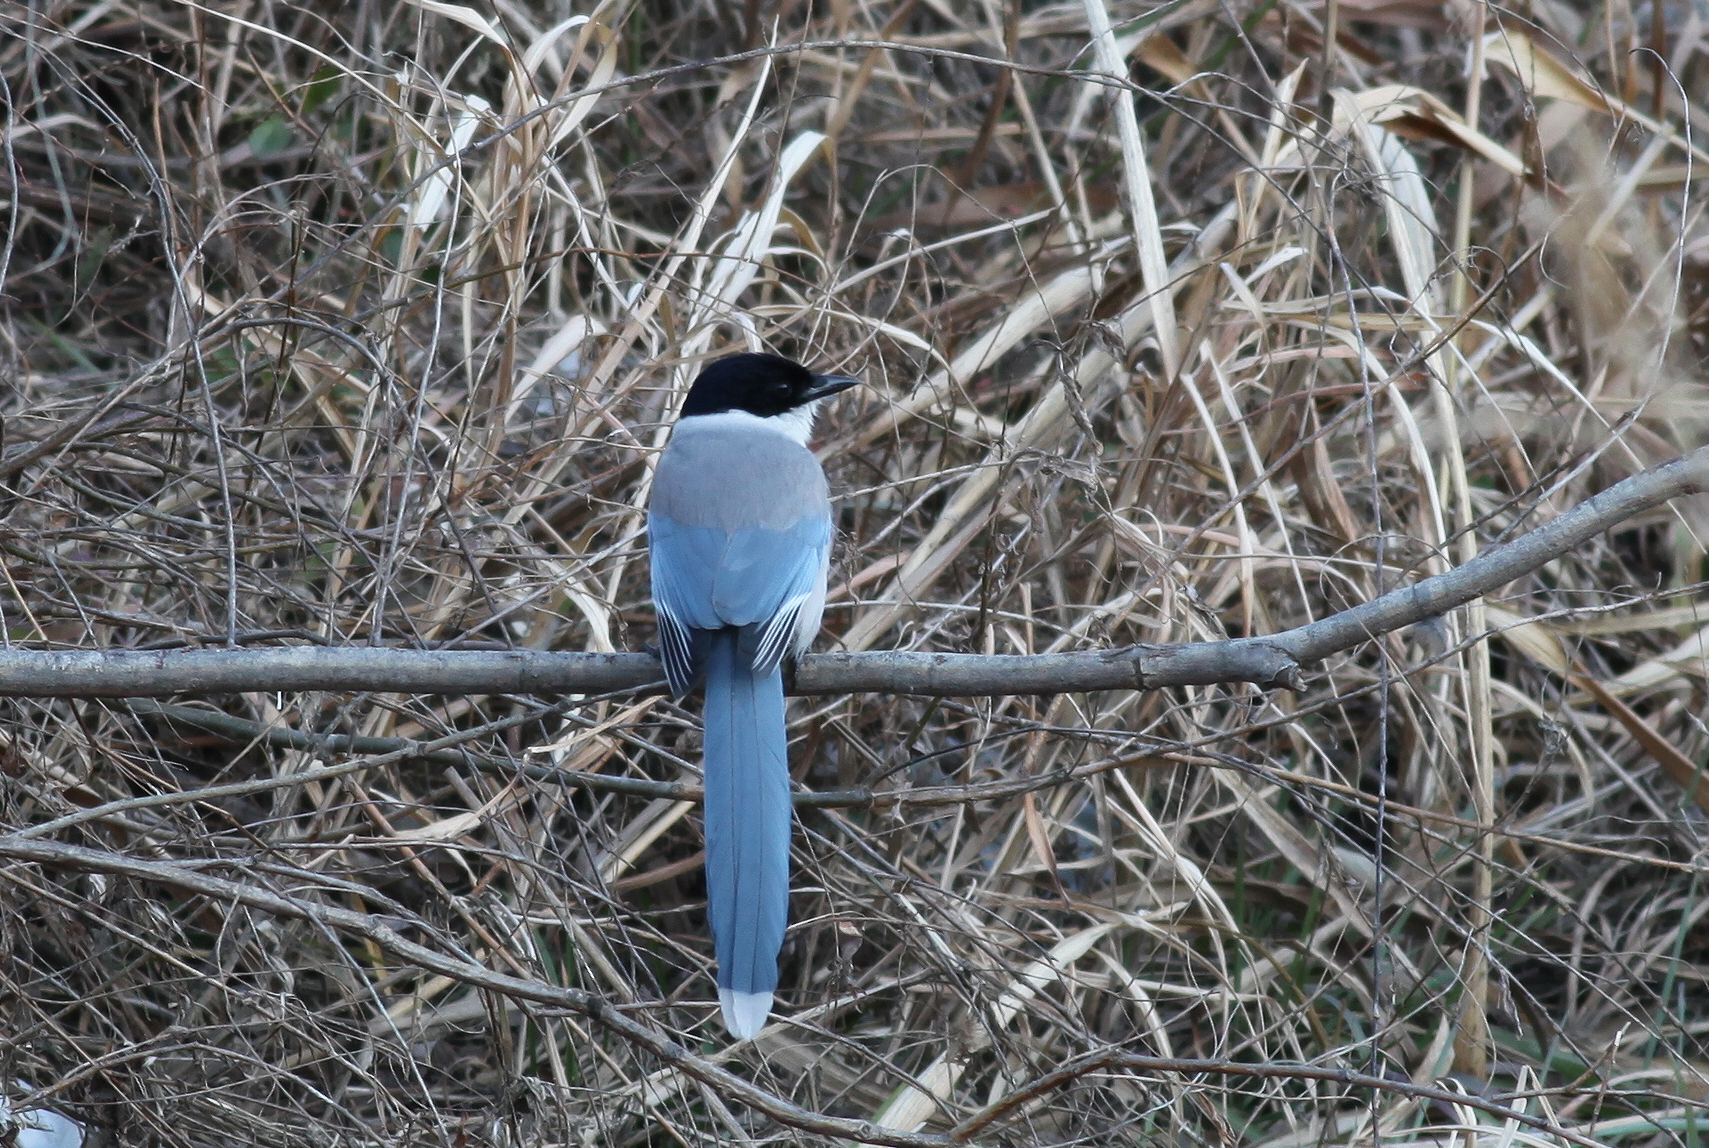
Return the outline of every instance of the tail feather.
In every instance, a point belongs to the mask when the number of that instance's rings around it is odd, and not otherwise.
[[[777,980],[777,958],[786,927],[791,814],[781,671],[757,676],[740,655],[736,630],[708,634],[705,723],[705,806],[706,868],[710,915],[718,964],[718,983],[726,1027],[739,1039],[756,1036],[769,1013]]]

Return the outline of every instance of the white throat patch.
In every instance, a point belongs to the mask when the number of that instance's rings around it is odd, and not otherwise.
[[[758,430],[781,435],[805,447],[812,436],[817,409],[823,400],[814,401],[774,416],[762,417],[743,411],[727,411],[711,414],[689,416],[680,420],[675,429],[675,434],[710,432],[717,430],[750,432]]]
[[[760,420],[767,424],[774,425],[805,447],[813,434],[817,411],[824,399],[817,399],[803,405],[777,415]]]

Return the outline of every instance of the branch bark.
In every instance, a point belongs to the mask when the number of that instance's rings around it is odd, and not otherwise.
[[[933,696],[1045,694],[1240,682],[1298,690],[1305,668],[1366,641],[1446,612],[1547,564],[1622,521],[1678,496],[1709,492],[1709,446],[1621,481],[1525,536],[1485,551],[1469,563],[1307,625],[1273,635],[1219,641],[1036,655],[976,655],[916,652],[834,653],[804,656],[794,668],[789,691],[799,695],[881,692]],[[444,694],[538,694],[601,693],[664,688],[657,658],[645,653],[594,654],[529,650],[489,651],[396,649],[381,647],[292,647],[259,649],[0,651],[0,695],[43,697],[156,697],[176,694],[319,690]]]

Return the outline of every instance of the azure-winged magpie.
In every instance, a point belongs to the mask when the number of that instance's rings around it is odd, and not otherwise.
[[[704,814],[709,915],[715,943],[720,999],[726,1027],[738,1039],[756,1036],[771,1011],[787,914],[791,806],[781,660],[807,650],[821,624],[832,530],[826,478],[807,445],[820,402],[858,382],[845,376],[819,375],[781,356],[749,353],[720,358],[707,366],[693,383],[667,446],[657,464],[648,517],[652,588],[664,665],[671,692],[680,698],[705,674]]]

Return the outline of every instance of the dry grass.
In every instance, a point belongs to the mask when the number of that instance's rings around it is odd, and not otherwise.
[[[1282,630],[1452,563],[1706,437],[1709,232],[1702,213],[1709,55],[1701,4],[1252,3],[1134,3],[604,4],[576,23],[568,6],[48,0],[0,12],[6,93],[3,603],[8,640],[56,647],[367,641],[613,650],[651,640],[641,508],[672,403],[707,354],[762,345],[868,380],[824,424],[823,457],[842,496],[826,646],[1025,652]],[[1157,1056],[1300,1062],[1483,1089],[1605,1143],[1695,1145],[1709,1083],[1707,823],[1657,761],[1707,758],[1703,505],[1636,520],[1471,611],[1324,666],[1301,696],[1236,688],[960,703],[873,696],[795,702],[792,757],[807,788],[1001,780],[1108,762],[1013,800],[886,811],[803,811],[780,1014],[759,1044],[729,1050],[714,1014],[694,806],[567,790],[502,762],[692,780],[695,714],[665,700],[266,695],[199,700],[262,727],[420,738],[513,718],[465,763],[392,764],[248,798],[115,812],[60,838],[190,864],[335,904],[390,914],[500,970],[594,990],[807,1109],[941,1131],[1076,1057],[1112,1046]],[[0,874],[0,1078],[25,1081],[120,1144],[697,1144],[744,1135],[806,1143],[573,1016],[547,1015],[396,964],[368,943],[162,888],[15,865]],[[1106,1068],[1026,1098],[982,1143],[1300,1144],[1551,1141],[1468,1109],[1311,1081]],[[225,739],[117,704],[5,702],[4,824],[14,829],[108,801],[305,770],[313,754]],[[1091,51],[1088,8],[1117,41]],[[1126,65],[1143,91],[1096,81]]]

